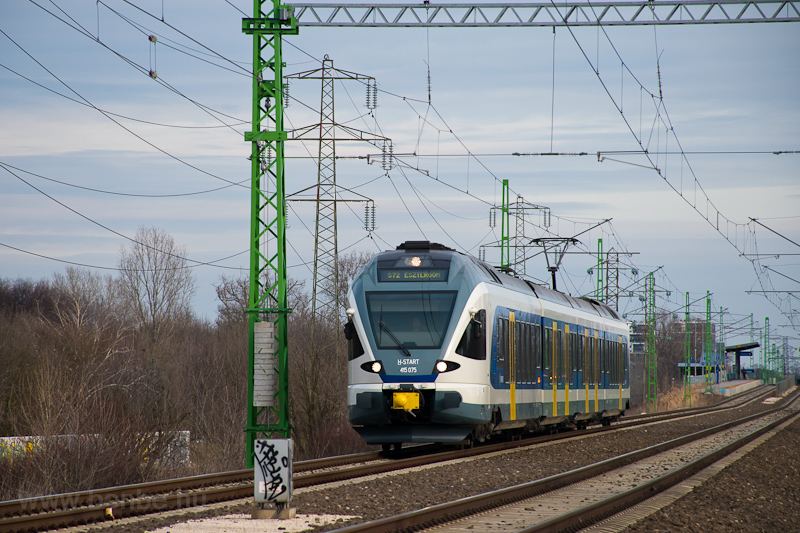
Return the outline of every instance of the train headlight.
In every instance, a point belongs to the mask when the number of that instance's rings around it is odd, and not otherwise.
[[[383,364],[379,361],[373,361],[367,362],[362,364],[361,367],[364,371],[373,373],[380,374],[384,373]]]
[[[434,366],[434,373],[443,373],[452,371],[460,368],[460,364],[451,361],[437,360]]]

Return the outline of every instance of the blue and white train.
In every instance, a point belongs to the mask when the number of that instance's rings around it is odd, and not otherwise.
[[[344,333],[349,342],[348,408],[351,425],[369,444],[382,444],[384,449],[410,442],[466,443],[484,440],[504,431],[515,435],[536,429],[574,425],[581,429],[590,423],[608,423],[622,415],[629,402],[629,326],[608,305],[586,298],[576,298],[503,273],[476,258],[427,241],[407,241],[394,250],[376,254],[356,276],[348,292],[348,318]]]

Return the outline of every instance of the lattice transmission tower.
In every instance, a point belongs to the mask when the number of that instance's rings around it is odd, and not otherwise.
[[[388,138],[368,132],[359,130],[336,123],[334,90],[336,81],[349,80],[361,82],[366,86],[366,108],[371,112],[377,108],[377,85],[374,77],[334,68],[333,61],[325,54],[321,68],[288,75],[284,86],[288,89],[290,79],[305,80],[313,79],[321,82],[319,123],[291,131],[293,140],[316,140],[318,144],[318,172],[316,185],[293,194],[289,199],[295,201],[305,200],[293,197],[314,188],[314,194],[311,201],[316,203],[315,239],[312,298],[312,316],[332,321],[338,326],[340,315],[338,257],[338,235],[337,204],[341,202],[366,202],[365,230],[371,233],[374,229],[374,202],[368,198],[337,185],[336,176],[336,141],[362,141],[369,142],[384,150],[390,149],[391,142]],[[341,189],[359,197],[348,199],[339,197]],[[287,89],[285,103],[290,104]]]
[[[508,180],[503,180],[503,202],[501,206],[491,207],[489,215],[490,227],[495,227],[498,211],[501,217],[501,241],[481,245],[478,256],[485,261],[485,248],[500,247],[501,251],[501,268],[513,271],[517,275],[526,276],[526,263],[527,253],[530,248],[535,247],[531,243],[531,238],[526,235],[526,220],[530,222],[532,213],[541,212],[541,227],[546,228],[550,226],[551,214],[549,207],[541,206],[525,201],[523,197],[518,195],[514,203],[510,203],[510,197]],[[511,234],[512,224],[515,232]],[[512,247],[513,249],[513,262],[512,259]]]

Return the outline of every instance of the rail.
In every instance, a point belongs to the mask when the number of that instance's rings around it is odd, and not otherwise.
[[[796,393],[779,407],[722,424],[659,444],[580,468],[528,483],[462,499],[395,516],[338,529],[333,533],[383,533],[393,531],[416,531],[540,495],[616,469],[674,448],[782,410],[799,398],[800,393]],[[692,462],[669,474],[616,496],[524,530],[525,533],[566,530],[580,523],[584,527],[654,495],[656,491],[663,491],[744,445],[798,413],[792,412],[739,439]]]
[[[211,474],[88,491],[0,502],[0,532],[62,527],[66,525],[102,521],[109,519],[161,512],[170,509],[191,507],[216,502],[253,496],[253,471],[248,469],[215,474]],[[299,488],[355,478],[533,445],[584,436],[657,422],[678,419],[710,411],[739,407],[735,404],[720,409],[720,405],[732,403],[727,400],[708,407],[687,409],[645,417],[640,417],[605,427],[598,427],[507,442],[495,443],[467,449],[424,454],[424,446],[418,451],[408,448],[403,451],[424,455],[405,456],[394,454],[389,456],[392,460],[378,461],[387,457],[376,452],[305,461],[295,463],[294,487]],[[771,393],[773,387],[765,387],[752,397],[751,401]],[[341,466],[345,468],[320,472],[312,472]],[[356,466],[348,466],[356,463],[369,463]]]

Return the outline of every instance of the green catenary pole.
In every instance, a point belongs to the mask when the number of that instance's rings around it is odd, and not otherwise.
[[[501,267],[507,269],[510,265],[510,230],[509,207],[509,190],[508,179],[503,179],[502,198],[501,225]]]
[[[724,353],[725,338],[724,331],[724,312],[722,307],[720,307],[719,332],[719,344],[722,348],[722,351],[718,353],[717,366],[725,367]]]
[[[602,238],[598,238],[597,255],[597,301],[604,301],[605,287],[605,278],[603,268],[603,245]]]
[[[772,380],[772,366],[770,365],[769,350],[769,316],[764,317],[764,368],[767,372],[767,379]]]
[[[684,383],[684,392],[683,403],[684,407],[691,407],[691,334],[690,309],[690,299],[689,292],[686,292],[686,299],[684,329],[685,366]]]
[[[288,438],[290,431],[288,397],[288,360],[287,339],[288,307],[286,257],[286,207],[284,146],[287,136],[284,126],[282,36],[298,32],[291,8],[281,5],[279,0],[266,1],[254,0],[253,18],[243,19],[243,33],[253,36],[252,129],[245,134],[245,141],[251,143],[250,277],[248,310],[248,401],[246,427],[246,466],[253,467],[255,441],[259,436]],[[266,344],[257,346],[256,330],[268,337]],[[256,386],[257,379],[266,384],[262,390]],[[271,352],[265,361],[265,351]]]
[[[645,311],[646,315],[647,339],[646,366],[647,374],[646,389],[648,406],[653,412],[657,411],[657,358],[655,346],[655,332],[656,328],[655,307],[655,287],[654,272],[650,272],[647,277],[645,285],[646,297],[646,307]]]
[[[707,291],[706,304],[705,342],[704,346],[705,356],[704,367],[705,365],[705,374],[706,392],[712,392],[711,363],[711,346],[712,342],[711,327],[711,306],[710,291]]]

